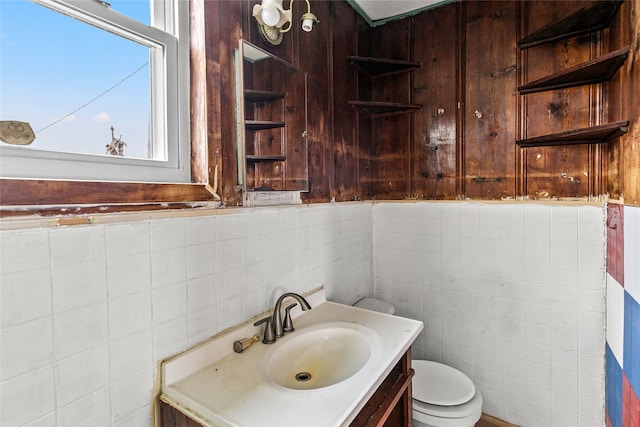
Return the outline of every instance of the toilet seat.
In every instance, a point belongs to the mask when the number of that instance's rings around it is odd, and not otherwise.
[[[435,362],[420,360],[415,360],[411,362],[415,373],[412,385],[413,399],[413,411],[423,415],[441,418],[459,419],[466,418],[478,420],[481,414],[483,401],[481,394],[477,392],[474,384],[466,375],[452,367]]]
[[[434,405],[445,406],[452,406],[464,404],[472,399],[476,391],[473,383],[465,374],[454,368],[440,363],[423,360],[413,360],[412,365],[415,372],[415,378],[419,380],[413,382],[413,397],[420,401]]]
[[[483,401],[480,393],[476,393],[472,399],[472,400],[464,404],[455,406],[441,406],[428,404],[420,401],[414,398],[412,402],[413,406],[414,416],[415,418],[419,414],[439,418],[455,419],[468,418],[473,418],[476,422],[480,417],[482,413],[482,407]]]

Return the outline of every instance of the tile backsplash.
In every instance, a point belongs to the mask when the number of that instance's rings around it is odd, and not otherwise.
[[[412,349],[414,357],[441,361],[465,371],[483,391],[485,412],[523,426],[601,426],[603,421],[604,382],[604,209],[596,206],[452,202],[380,203],[375,202],[216,211],[211,215],[148,219],[72,227],[6,230],[0,231],[1,331],[0,390],[1,405],[0,426],[80,426],[95,425],[140,426],[151,424],[151,400],[156,362],[270,308],[278,294],[285,291],[303,292],[324,284],[331,300],[350,304],[372,294],[395,305],[398,314],[425,321],[425,329]]]

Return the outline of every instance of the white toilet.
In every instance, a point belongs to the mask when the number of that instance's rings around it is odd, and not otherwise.
[[[454,368],[440,363],[421,360],[412,360],[412,366],[415,371],[412,383],[413,399],[413,425],[417,427],[473,427],[480,418],[482,413],[482,396],[473,383],[465,374]],[[354,305],[358,307],[388,314],[395,314],[395,308],[389,303],[374,298],[363,298]]]

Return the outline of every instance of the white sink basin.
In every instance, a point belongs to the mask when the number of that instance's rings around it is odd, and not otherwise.
[[[162,363],[162,399],[180,410],[203,425],[223,427],[249,427],[253,426],[306,427],[348,426],[410,346],[422,329],[422,322],[326,301],[325,290],[321,288],[305,296],[313,308],[303,312],[297,306],[291,311],[296,330],[269,345],[257,342],[240,354],[232,352],[234,341],[261,334],[264,327],[254,325],[256,319],[252,319]],[[305,378],[304,372],[309,372],[310,378]]]
[[[373,331],[361,325],[347,322],[329,322],[298,330],[278,340],[266,353],[262,363],[261,372],[265,381],[269,384],[295,390],[309,390],[331,386],[347,379],[359,372],[371,358]]]

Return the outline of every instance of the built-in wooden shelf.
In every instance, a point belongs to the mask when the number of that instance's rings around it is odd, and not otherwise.
[[[596,0],[588,3],[583,7],[570,15],[543,27],[518,41],[518,45],[521,49],[525,49],[536,46],[602,30],[610,26],[619,10],[623,0]],[[628,57],[630,47],[626,47],[601,56],[597,58],[518,87],[518,91],[522,95],[532,93],[606,82],[613,77]],[[628,131],[628,121],[620,121],[606,124],[518,140],[516,144],[523,148],[531,147],[591,144],[605,143],[623,135]]]
[[[274,156],[254,155],[246,155],[245,157],[247,162],[255,163],[264,162],[273,162],[286,161],[286,157],[284,156]]]
[[[566,145],[593,144],[604,143],[624,135],[628,130],[629,121],[620,121],[601,125],[579,129],[536,137],[519,140],[515,141],[519,146],[524,148],[531,147],[547,146]]]
[[[416,104],[409,104],[390,102],[364,101],[348,101],[350,105],[367,114],[374,116],[388,115],[408,113],[412,112],[423,107],[422,105]]]
[[[421,63],[412,61],[366,57],[354,56],[346,56],[352,65],[356,66],[359,72],[372,79],[410,72],[422,66]],[[421,108],[422,105],[406,103],[368,100],[355,100],[353,101],[348,101],[350,105],[360,111],[373,117],[378,117],[409,113]]]
[[[278,99],[284,99],[284,92],[276,92],[260,90],[248,89],[244,89],[244,96],[246,101],[255,102],[259,102],[270,101]]]
[[[630,47],[626,47],[578,65],[518,87],[518,91],[523,94],[574,87],[585,85],[605,82],[615,75],[618,70],[627,59]]]
[[[264,121],[246,120],[245,125],[246,129],[251,130],[263,130],[270,129],[281,128],[285,127],[285,122],[268,121]]]
[[[519,47],[526,48],[546,43],[560,40],[601,30],[609,27],[616,15],[623,1],[624,0],[597,0],[590,3],[569,16],[545,26],[525,37],[518,42]]]
[[[403,60],[385,59],[368,57],[352,56],[347,56],[348,60],[359,69],[359,71],[368,76],[374,78],[409,72],[420,67],[422,63]]]

